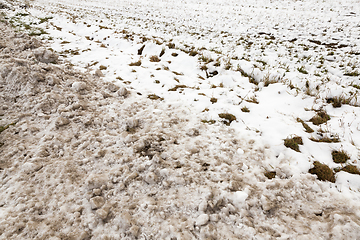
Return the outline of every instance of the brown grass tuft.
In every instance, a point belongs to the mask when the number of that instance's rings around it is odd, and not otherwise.
[[[309,133],[313,133],[315,131],[310,127],[309,126],[309,125],[304,122],[304,121],[299,118],[297,118],[297,122],[303,123],[302,124],[305,129],[305,132]]]
[[[244,112],[250,112],[250,110],[245,106],[241,108],[241,111]]]
[[[212,104],[216,103],[218,99],[213,97],[210,99],[210,101]]]
[[[274,171],[268,171],[263,174],[269,179],[271,179],[275,178],[276,174],[276,172]]]
[[[142,55],[143,51],[145,47],[145,45],[142,46],[142,47],[138,49],[138,55]]]
[[[324,137],[317,139],[313,137],[309,138],[311,141],[325,143],[336,143],[340,142],[340,141],[339,137],[335,137],[337,136],[333,137]]]
[[[98,67],[100,68],[98,69],[102,70],[106,70],[108,68],[106,66],[102,65]]]
[[[189,53],[190,56],[196,56],[198,53],[199,52],[195,50],[191,50]]]
[[[175,87],[168,90],[169,91],[177,91],[177,89],[182,88],[188,88],[188,86],[184,85],[176,85]]]
[[[222,113],[218,115],[220,116],[219,117],[224,119],[226,119],[222,122],[228,126],[230,126],[231,122],[236,120],[236,117],[232,114],[226,113]]]
[[[347,153],[342,150],[343,151],[338,151],[334,150],[333,152],[332,150],[332,158],[335,163],[344,163],[349,159],[351,158],[347,155]]]
[[[160,99],[161,101],[165,99],[163,98],[162,98],[154,94],[149,94],[147,97],[152,100],[156,100]]]
[[[142,63],[140,59],[139,61],[130,63],[129,66],[141,66],[141,62]]]
[[[299,145],[303,145],[303,142],[301,137],[297,136],[294,136],[296,137],[284,139],[284,145],[288,148],[290,148],[294,150],[295,151],[300,152],[299,147]]]
[[[217,122],[214,120],[201,120],[201,122],[209,124],[214,124]]]
[[[329,119],[330,121],[330,117],[325,111],[321,110],[322,111],[318,111],[316,116],[313,117],[309,120],[315,125],[319,125],[324,123],[328,121]]]
[[[340,171],[344,171],[352,174],[356,174],[360,175],[360,172],[356,166],[352,165],[348,165],[340,169]]]
[[[322,181],[329,181],[333,183],[335,183],[335,176],[333,170],[331,170],[328,166],[317,161],[314,162],[314,167],[310,169],[309,168],[309,173],[317,175],[318,179]]]
[[[154,55],[150,57],[150,62],[160,62],[161,61],[158,56]]]

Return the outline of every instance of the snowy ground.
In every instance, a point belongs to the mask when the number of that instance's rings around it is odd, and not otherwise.
[[[0,57],[0,84],[1,90],[0,127],[0,239],[341,239],[360,238],[360,175],[355,173],[360,167],[360,98],[360,5],[355,1],[238,1],[196,0],[176,1],[34,0],[28,3],[9,1],[0,2],[1,22]],[[317,175],[308,173],[318,161],[326,165],[336,174],[333,182],[317,180]],[[303,140],[297,151],[285,146],[285,139]],[[347,155],[343,163],[334,163],[334,156],[339,152]],[[231,122],[223,118],[224,114],[233,118]],[[352,167],[353,173],[345,172]]]

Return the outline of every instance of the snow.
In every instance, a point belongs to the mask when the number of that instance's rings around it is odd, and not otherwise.
[[[0,239],[276,239],[356,239],[360,237],[360,176],[339,170],[350,164],[359,169],[360,124],[359,5],[356,0],[328,1],[311,0],[297,1],[242,1],[194,0],[178,1],[34,0],[29,2],[3,1],[1,18],[14,26],[1,23],[0,56],[0,126],[8,126],[0,135]],[[316,160],[336,171],[336,183],[320,181],[308,172]],[[331,153],[336,150],[346,152],[350,159],[341,164],[333,162]],[[331,117],[324,123],[316,125],[310,119],[323,110]],[[298,151],[285,147],[284,139],[301,137]],[[230,122],[218,114],[233,114],[236,119]],[[337,138],[338,142],[315,142],[326,137]],[[340,107],[335,106],[335,98],[344,99]],[[275,172],[275,178],[265,177],[266,172]],[[30,38],[26,33],[33,35],[43,31],[47,33]],[[304,123],[315,132],[307,132]]]

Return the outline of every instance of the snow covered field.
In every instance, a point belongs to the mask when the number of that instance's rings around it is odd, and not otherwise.
[[[27,3],[14,1],[0,2],[2,25],[0,44],[1,101],[0,116],[0,239],[352,239],[360,239],[360,3],[354,0],[253,1],[185,0],[181,1],[145,0],[122,1],[90,0],[34,0]]]

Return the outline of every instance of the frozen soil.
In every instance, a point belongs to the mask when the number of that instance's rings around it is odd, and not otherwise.
[[[332,183],[316,181],[316,176],[307,173],[293,174],[287,163],[276,169],[276,178],[269,179],[263,174],[268,168],[270,150],[268,146],[246,136],[242,137],[225,124],[211,125],[204,123],[187,108],[179,104],[151,100],[130,89],[102,81],[100,70],[93,74],[83,73],[58,60],[57,55],[45,48],[40,41],[23,33],[16,32],[6,23],[1,22],[0,59],[0,126],[8,126],[0,135],[0,239],[337,239],[357,239],[360,235],[360,203],[353,195],[340,192]]]

